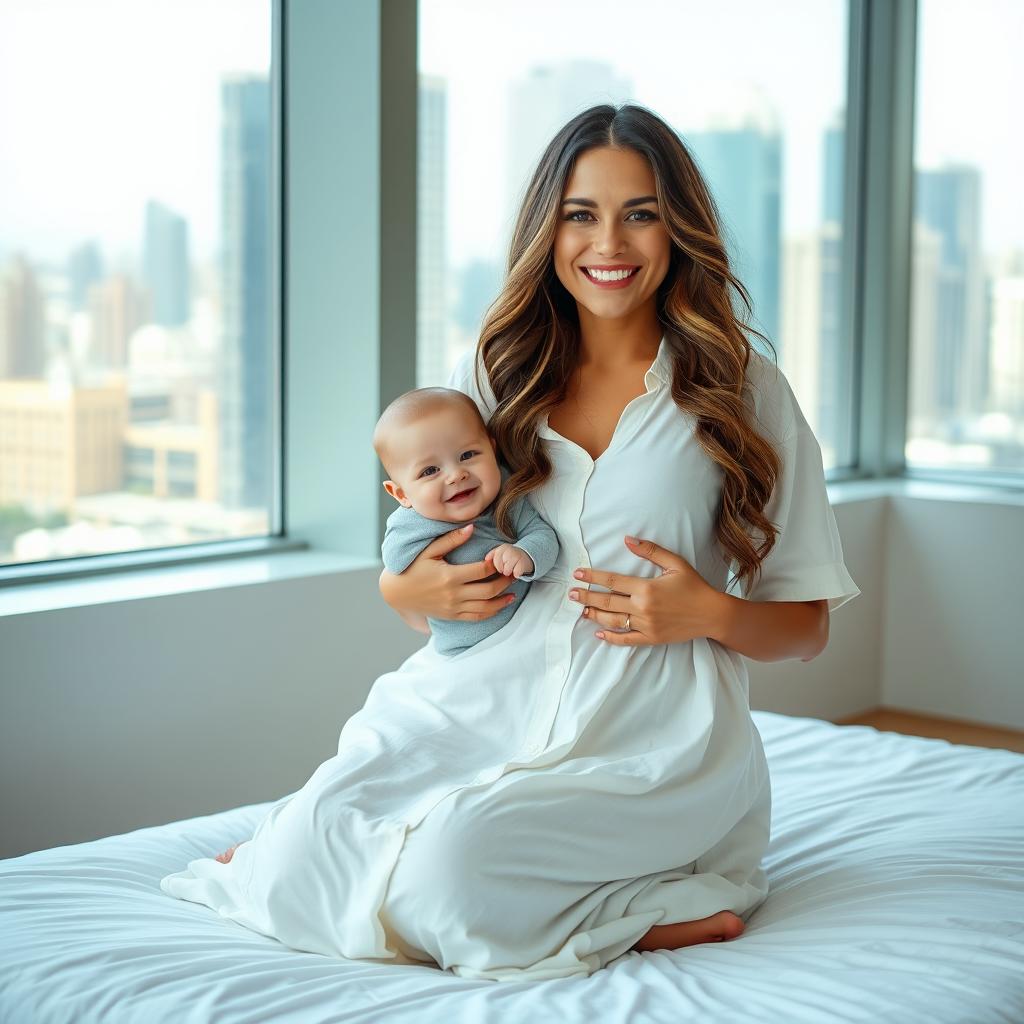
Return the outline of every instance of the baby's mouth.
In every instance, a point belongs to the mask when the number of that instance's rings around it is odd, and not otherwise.
[[[474,487],[460,492],[447,499],[448,502],[461,503],[467,500],[475,492],[477,488]]]

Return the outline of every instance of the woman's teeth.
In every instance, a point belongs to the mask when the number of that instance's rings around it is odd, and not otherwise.
[[[621,280],[633,275],[639,268],[634,268],[630,269],[605,271],[593,268],[584,268],[586,273],[595,280],[604,282],[608,282]]]

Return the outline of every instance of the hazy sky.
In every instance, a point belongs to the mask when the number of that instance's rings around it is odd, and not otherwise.
[[[198,251],[214,247],[219,229],[219,80],[223,71],[268,71],[270,48],[270,2],[266,0],[4,0],[0,10],[0,251],[23,245],[33,254],[62,257],[68,247],[87,237],[98,236],[107,252],[139,247],[145,199],[155,196],[186,215]],[[519,0],[511,5],[487,0],[421,0],[421,69],[449,79],[449,248],[455,260],[492,253],[506,216],[493,196],[502,185],[509,85],[535,65],[575,58],[605,61],[634,84],[635,97],[686,132],[732,101],[759,94],[777,112],[785,140],[783,218],[787,232],[814,225],[820,208],[822,130],[844,101],[846,5],[842,0],[635,1],[627,10],[620,1]],[[917,150],[921,165],[954,158],[982,168],[985,245],[1024,245],[1024,205],[1018,196],[1024,173],[1024,139],[1015,129],[1024,82],[1014,50],[1024,33],[1024,4],[1013,0],[920,0],[924,37]]]
[[[106,249],[141,246],[144,201],[153,196],[185,214],[198,249],[215,244],[219,229],[219,84],[222,71],[270,71],[270,0],[2,0],[0,16],[0,249],[24,244],[33,254],[57,255],[86,237],[97,236]]]

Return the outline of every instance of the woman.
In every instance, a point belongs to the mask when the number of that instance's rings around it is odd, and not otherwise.
[[[436,963],[464,976],[502,980],[588,974],[623,953],[735,938],[768,891],[761,860],[769,836],[770,786],[762,747],[749,713],[744,655],[760,660],[811,659],[827,644],[829,613],[860,592],[847,572],[824,484],[820,450],[783,375],[751,346],[730,305],[730,285],[749,305],[745,291],[730,272],[713,203],[689,153],[668,126],[643,108],[599,106],[578,115],[552,139],[532,179],[514,232],[505,287],[486,319],[477,352],[461,362],[450,383],[477,401],[512,472],[497,509],[499,524],[515,497],[526,494],[559,535],[560,559],[504,627],[462,654],[445,659],[428,644],[374,684],[363,709],[344,725],[337,752],[296,795],[279,802],[233,858],[197,861],[164,883],[168,890],[299,948],[349,957]],[[426,631],[426,617],[480,619],[503,607],[507,582],[483,562],[454,566],[443,557],[468,536],[454,531],[431,544],[401,576],[381,575],[383,597],[414,627]],[[745,597],[725,593],[731,565]]]

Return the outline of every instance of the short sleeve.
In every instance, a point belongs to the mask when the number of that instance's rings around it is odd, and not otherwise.
[[[479,360],[478,350],[474,347],[462,355],[457,362],[446,385],[469,395],[476,403],[485,422],[488,422],[496,406],[496,401],[483,365]],[[474,373],[478,366],[479,374]],[[477,380],[479,376],[479,387]]]
[[[761,575],[748,584],[743,597],[759,601],[807,601],[827,598],[830,611],[834,611],[861,593],[845,566],[841,542],[834,514],[828,498],[820,446],[806,420],[789,383],[782,371],[755,350],[752,354],[749,375],[754,410],[761,431],[777,447],[782,465],[772,494],[763,512],[778,529],[773,549],[761,563]]]

